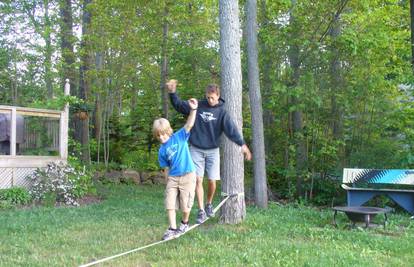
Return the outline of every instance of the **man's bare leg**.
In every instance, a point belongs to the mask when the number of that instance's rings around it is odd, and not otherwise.
[[[208,185],[207,202],[205,203],[210,204],[211,204],[213,200],[214,195],[216,190],[216,180],[208,180]]]
[[[204,200],[203,181],[203,177],[197,177],[196,184],[196,192],[198,204],[199,209],[204,210]]]

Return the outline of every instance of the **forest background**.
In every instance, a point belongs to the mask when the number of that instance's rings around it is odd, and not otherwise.
[[[92,169],[132,169],[144,171],[157,170],[157,141],[152,138],[151,129],[153,119],[162,116],[171,120],[175,130],[183,124],[184,118],[170,107],[164,84],[170,78],[178,79],[180,83],[178,90],[181,99],[203,98],[204,88],[209,83],[220,83],[219,10],[218,1],[181,0],[177,1],[65,0],[21,0],[0,2],[0,105],[7,105],[61,109],[65,100],[71,102],[70,133],[70,153],[73,161],[87,165]],[[317,204],[331,204],[333,197],[338,196],[342,169],[346,167],[365,168],[413,168],[414,121],[413,92],[412,20],[410,14],[410,1],[398,0],[337,0],[333,1],[259,0],[258,5],[258,48],[264,129],[267,181],[269,189],[276,198],[305,199]],[[253,139],[247,80],[247,55],[244,1],[240,1],[242,49],[243,97],[243,134],[250,147]],[[63,97],[64,79],[70,79],[72,98]],[[246,164],[246,184],[252,184],[252,163]]]

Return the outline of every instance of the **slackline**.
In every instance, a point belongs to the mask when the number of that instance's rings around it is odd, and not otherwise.
[[[197,227],[201,225],[202,224],[195,224],[191,226],[190,226],[188,230],[182,234],[178,236],[174,237],[170,239],[158,241],[145,246],[133,249],[116,255],[111,256],[98,260],[82,265],[78,266],[81,267],[86,267],[91,266],[116,258],[135,252],[142,250],[146,248],[154,246],[163,243],[167,242],[171,240],[176,239]],[[214,210],[213,210],[215,214],[227,200],[231,197],[237,196],[244,195],[243,193],[238,193],[229,195],[225,193],[220,194],[225,197],[217,206]],[[203,223],[207,221],[211,217],[207,217],[206,221],[203,222]]]

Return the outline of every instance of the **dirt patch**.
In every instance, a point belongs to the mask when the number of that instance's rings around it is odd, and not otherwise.
[[[102,198],[98,196],[85,196],[77,200],[77,201],[79,204],[81,206],[87,205],[94,204],[102,202]]]

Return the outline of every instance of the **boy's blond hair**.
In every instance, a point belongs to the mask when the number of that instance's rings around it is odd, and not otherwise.
[[[161,119],[156,119],[153,123],[153,128],[152,130],[154,138],[158,139],[160,135],[165,134],[169,135],[170,136],[172,135],[173,131],[168,120],[164,118],[159,118]]]

